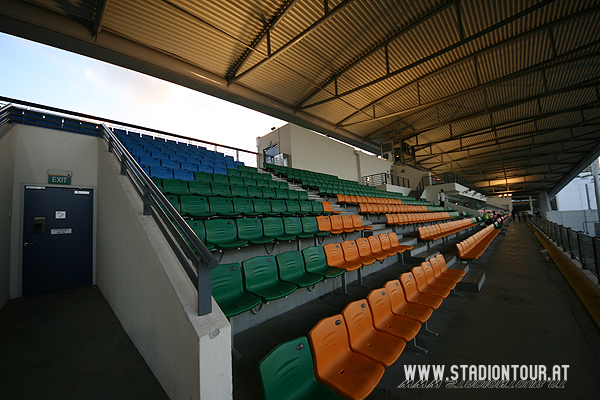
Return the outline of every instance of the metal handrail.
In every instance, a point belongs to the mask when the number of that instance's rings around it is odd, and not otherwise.
[[[2,126],[6,123],[10,123],[11,121],[13,104],[9,103],[0,108],[0,126]]]
[[[109,151],[113,152],[121,165],[121,174],[128,176],[134,187],[144,204],[144,214],[152,216],[163,233],[187,274],[198,291],[198,312],[200,316],[208,314],[212,311],[212,307],[210,279],[210,270],[217,266],[218,262],[181,216],[154,183],[146,174],[142,168],[109,128],[103,122],[102,127],[102,133],[109,146]]]
[[[383,184],[387,184],[409,188],[410,188],[410,179],[402,177],[388,173],[383,172],[362,177],[362,184],[368,186],[374,186]]]
[[[556,243],[557,246],[561,246],[565,252],[569,253],[572,259],[576,259],[581,263],[582,269],[587,270],[595,274],[600,283],[600,238],[596,237],[592,237],[583,233],[536,216],[534,216],[529,219],[535,227]],[[587,254],[584,250],[587,245],[588,248],[591,241],[591,250],[592,254]],[[583,243],[587,241],[588,245]]]

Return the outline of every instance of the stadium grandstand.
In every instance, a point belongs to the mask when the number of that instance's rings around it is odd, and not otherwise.
[[[547,221],[551,198],[600,155],[599,107],[600,3],[596,1],[342,0],[271,1],[3,0],[0,4],[0,32],[101,60],[240,104],[290,122],[259,137],[255,152],[111,119],[0,96],[0,390],[3,399],[200,399],[205,400],[487,398],[592,399],[600,396],[600,239]],[[513,199],[530,203],[526,217],[513,218]]]

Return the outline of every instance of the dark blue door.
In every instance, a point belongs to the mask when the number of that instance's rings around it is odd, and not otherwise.
[[[24,205],[22,291],[23,296],[91,285],[93,270],[93,190],[50,187],[25,186]]]

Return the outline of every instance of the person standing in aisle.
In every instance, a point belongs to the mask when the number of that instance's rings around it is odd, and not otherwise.
[[[444,207],[445,205],[445,194],[443,190],[444,189],[441,189],[439,195],[439,200],[441,207]]]

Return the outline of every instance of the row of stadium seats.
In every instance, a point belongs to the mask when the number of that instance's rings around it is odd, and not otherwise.
[[[183,217],[194,218],[208,218],[218,216],[240,217],[259,216],[289,216],[293,215],[300,216],[312,215],[316,216],[323,215],[331,215],[333,212],[329,203],[310,200],[273,200],[261,198],[250,199],[248,198],[236,198],[216,196],[182,195],[180,196],[166,194],[166,198]]]
[[[153,178],[153,181],[156,185],[163,193],[180,195],[189,194],[194,194],[206,196],[240,197],[290,200],[308,200],[308,193],[304,191],[299,191],[288,189],[237,184],[216,183],[212,183],[197,181],[189,181],[174,179],[163,179]]]
[[[477,218],[465,219],[424,226],[418,228],[419,239],[424,240],[429,240],[434,241],[469,228],[478,224],[479,222],[479,217]]]
[[[458,254],[460,259],[469,260],[473,260],[479,258],[485,251],[489,245],[501,230],[501,224],[496,223],[487,226],[487,227],[472,235],[466,239],[456,244]]]
[[[456,217],[453,212],[438,212],[434,213],[407,213],[389,214],[385,214],[386,220],[387,225],[405,225],[429,222],[435,221],[439,221],[458,217],[458,213],[456,213]]]
[[[403,274],[398,279],[387,282],[384,287],[371,291],[366,299],[349,303],[340,314],[322,319],[309,331],[308,338],[302,337],[281,344],[264,357],[258,365],[265,400],[291,400],[298,393],[307,393],[308,398],[345,399],[364,399],[370,394],[380,381],[386,368],[394,364],[404,350],[407,342],[415,340],[422,324],[426,324],[435,309],[439,308],[448,291],[446,287],[453,287],[465,275],[463,271],[447,269],[442,254]],[[425,269],[435,276],[434,284],[425,280]],[[431,292],[438,292],[443,295],[436,295]]]
[[[359,203],[359,212],[363,214],[374,214],[397,213],[418,212],[422,213],[433,212],[439,212],[444,210],[443,207],[430,206],[420,205],[404,205],[406,204],[398,205],[378,204],[370,203]]]

